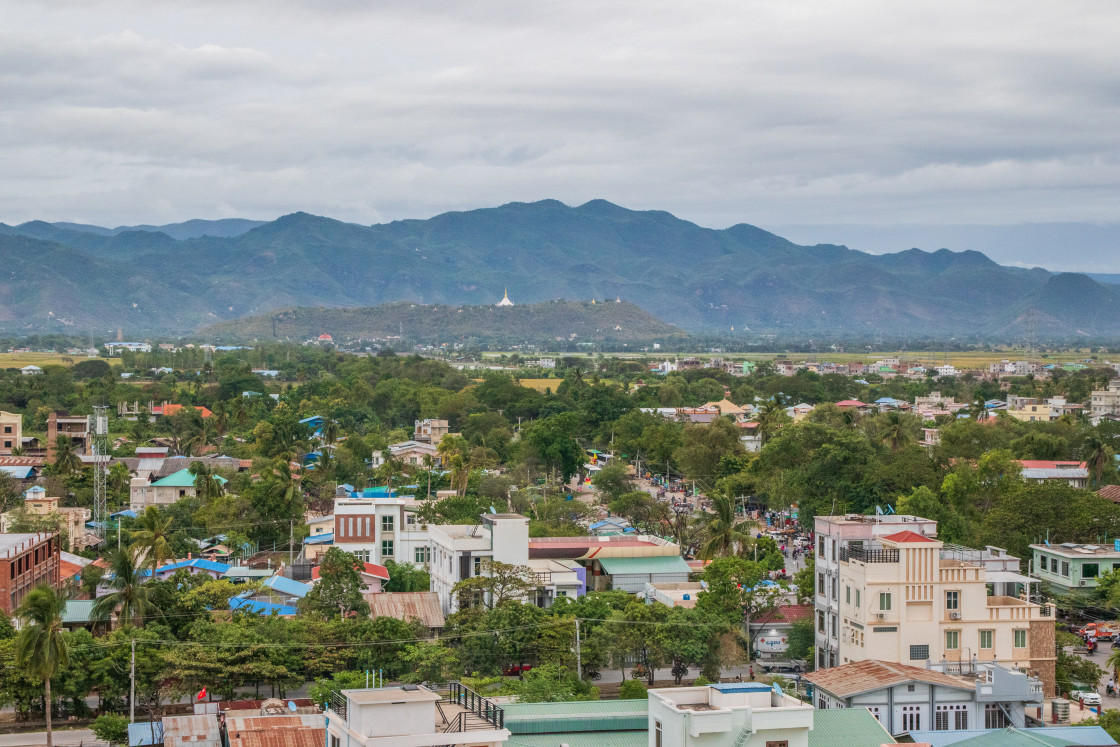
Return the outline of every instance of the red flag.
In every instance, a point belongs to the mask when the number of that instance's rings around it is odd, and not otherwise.
[[[197,700],[201,700],[206,696],[207,692],[206,688],[204,686],[201,691],[197,694],[196,698]]]

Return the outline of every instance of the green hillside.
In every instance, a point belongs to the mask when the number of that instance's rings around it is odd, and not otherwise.
[[[401,302],[374,307],[337,309],[303,307],[280,310],[264,315],[219,323],[200,330],[199,336],[209,340],[234,342],[261,339],[301,341],[328,334],[338,341],[385,339],[402,335],[412,341],[433,344],[474,340],[500,344],[537,343],[559,340],[635,344],[687,337],[682,330],[659,320],[632,303],[555,301],[532,305],[498,306],[421,305]]]

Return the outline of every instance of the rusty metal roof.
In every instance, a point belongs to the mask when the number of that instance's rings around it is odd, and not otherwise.
[[[415,618],[428,628],[443,628],[446,622],[436,592],[383,592],[364,595],[370,606],[371,617],[386,616],[406,621]]]
[[[165,747],[179,747],[189,745],[193,747],[223,747],[219,727],[217,716],[213,714],[207,715],[163,717],[163,735]]]
[[[230,747],[320,747],[324,744],[325,734],[325,717],[321,714],[244,717],[227,717],[226,728]]]
[[[905,683],[920,682],[966,690],[975,690],[975,684],[965,679],[922,668],[902,664],[872,660],[866,660],[804,674],[803,679],[838,698],[847,698],[855,695]]]

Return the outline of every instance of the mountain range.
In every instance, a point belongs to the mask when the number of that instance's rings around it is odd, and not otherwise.
[[[128,336],[185,335],[219,322],[300,307],[368,307],[399,301],[430,305],[489,306],[501,299],[504,288],[519,306],[561,299],[626,299],[662,321],[692,332],[758,335],[866,338],[873,336],[1021,339],[1032,329],[1044,338],[1120,337],[1120,288],[1082,275],[999,265],[977,251],[906,251],[878,256],[827,243],[805,247],[746,223],[719,230],[701,227],[660,211],[632,211],[599,199],[576,207],[545,200],[365,226],[297,212],[269,222],[231,220],[114,228],[34,221],[16,226],[0,225],[0,253],[7,271],[0,281],[0,329],[11,332],[86,331],[108,333],[123,329]]]

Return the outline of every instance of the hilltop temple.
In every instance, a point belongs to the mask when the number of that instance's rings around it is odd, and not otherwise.
[[[508,297],[508,288],[507,288],[504,295],[503,299],[496,305],[501,306],[507,306],[511,307],[515,305]]]

